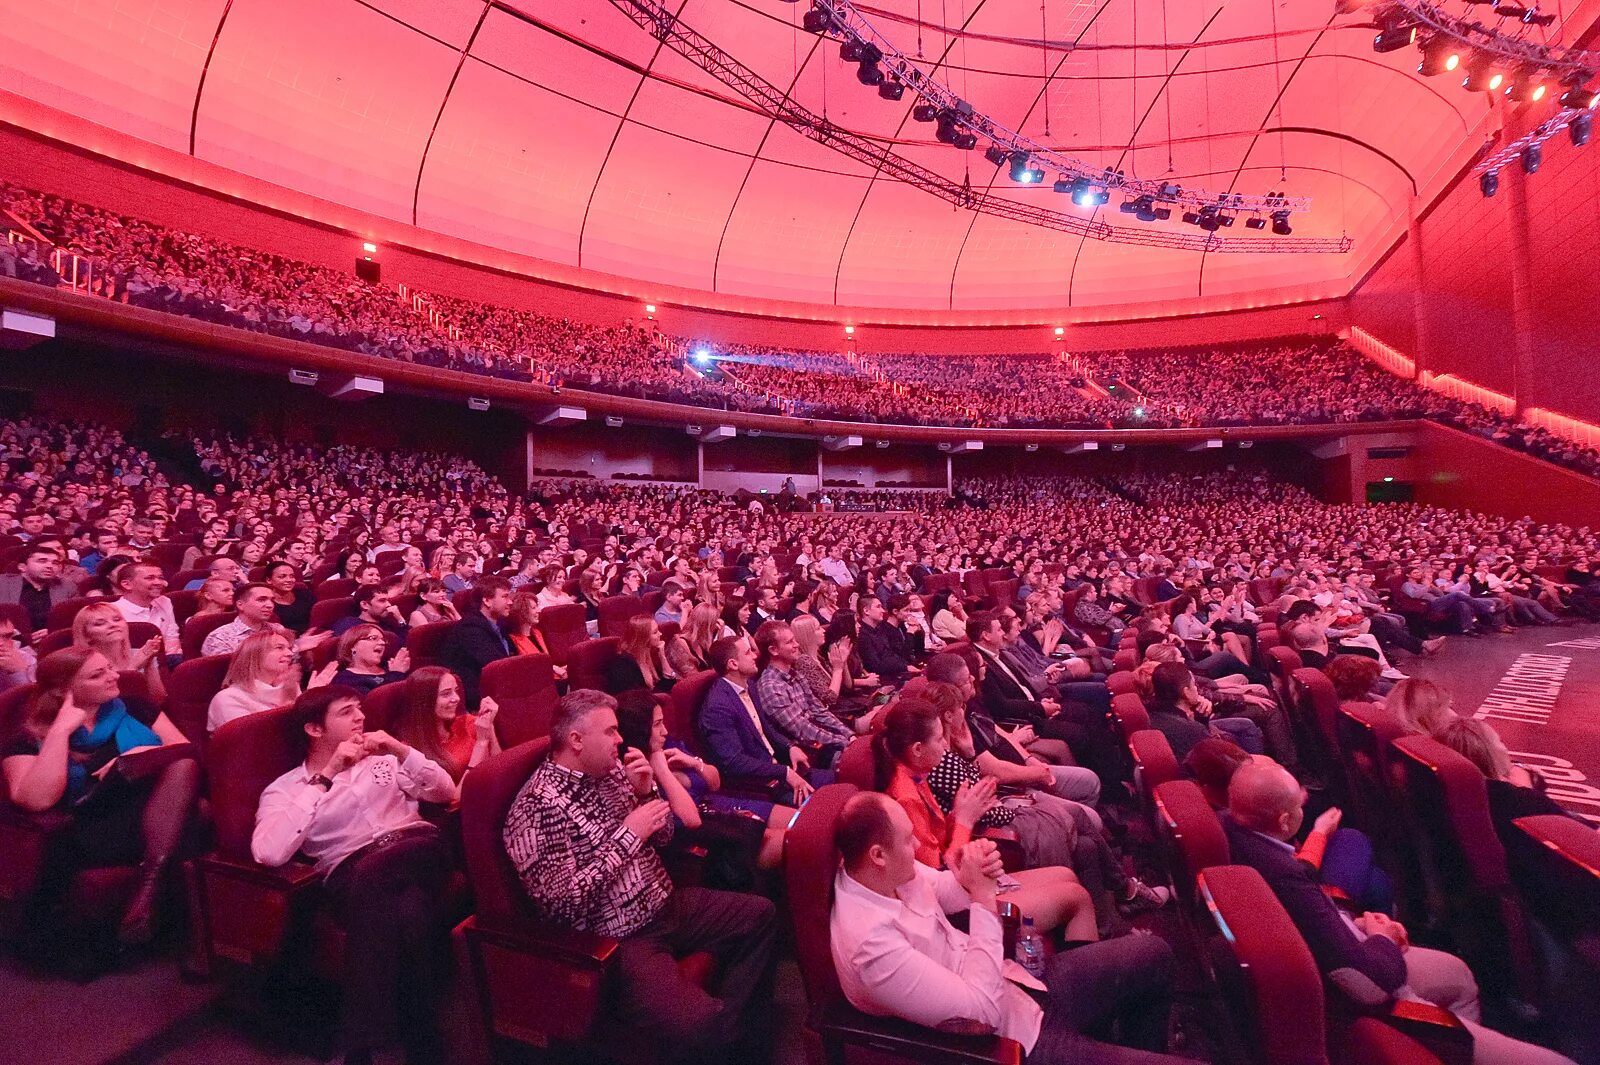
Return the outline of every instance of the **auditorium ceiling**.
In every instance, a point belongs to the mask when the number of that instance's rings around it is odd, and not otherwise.
[[[1313,200],[1310,212],[1292,218],[1294,236],[1350,237],[1352,251],[1332,254],[1226,254],[1106,242],[957,208],[781,125],[600,0],[13,0],[0,20],[0,88],[157,145],[361,211],[583,270],[738,299],[791,301],[827,307],[979,312],[1058,307],[1149,314],[1233,308],[1345,294],[1403,231],[1412,194],[1430,195],[1455,178],[1489,131],[1488,97],[1463,91],[1454,79],[1417,77],[1415,51],[1374,54],[1371,29],[1324,0],[877,0],[862,10],[891,41],[980,111],[1054,149],[1142,178],[1255,196],[1278,190]],[[1198,235],[1180,221],[1140,223],[1117,207],[1079,208],[1048,186],[1020,187],[979,151],[962,152],[934,141],[934,126],[911,120],[913,94],[891,103],[858,81],[837,47],[797,28],[807,6],[772,0],[672,0],[680,19],[810,111],[970,187],[1127,227]]]

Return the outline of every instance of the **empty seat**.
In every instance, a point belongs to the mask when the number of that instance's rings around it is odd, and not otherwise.
[[[549,657],[542,655],[518,655],[490,663],[481,671],[480,694],[494,700],[498,707],[495,723],[495,731],[503,748],[507,749],[548,735],[559,698]]]

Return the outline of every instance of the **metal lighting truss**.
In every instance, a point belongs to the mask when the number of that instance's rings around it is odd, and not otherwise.
[[[1096,186],[1120,191],[1132,197],[1151,196],[1158,202],[1178,205],[1198,211],[1206,208],[1267,215],[1277,212],[1302,213],[1310,209],[1311,199],[1281,196],[1246,196],[1236,193],[1216,193],[1201,189],[1184,188],[1169,182],[1141,180],[1108,168],[1098,167],[1055,151],[980,112],[905,56],[856,9],[852,0],[811,0],[812,10],[824,13],[828,22],[823,34],[832,39],[866,45],[882,55],[879,64],[917,97],[950,117],[949,122],[998,146],[1010,154],[1021,152],[1030,158],[1033,165],[1058,172],[1068,180],[1083,179]]]
[[[788,94],[771,84],[680,20],[660,0],[608,0],[617,9],[664,44],[760,108],[765,113],[812,140],[877,169],[899,181],[932,194],[958,207],[1103,241],[1201,252],[1274,254],[1307,253],[1344,253],[1353,246],[1349,238],[1259,236],[1250,238],[1222,237],[1215,233],[1193,234],[1150,228],[1119,227],[977,190],[934,172],[865,137],[835,125],[798,104]],[[1219,206],[1214,200],[1204,206]]]
[[[1547,44],[1524,37],[1506,35],[1480,21],[1454,14],[1430,0],[1385,0],[1372,8],[1374,20],[1397,16],[1407,18],[1419,25],[1459,41],[1477,53],[1489,55],[1514,65],[1546,71],[1560,80],[1580,83],[1600,71],[1600,53],[1556,44]]]
[[[1489,172],[1496,172],[1518,162],[1529,147],[1540,145],[1567,129],[1579,116],[1589,114],[1588,110],[1567,108],[1562,110],[1522,137],[1505,145],[1482,159],[1473,166],[1471,173],[1477,177]]]

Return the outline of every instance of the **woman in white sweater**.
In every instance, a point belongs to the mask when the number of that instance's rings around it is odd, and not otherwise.
[[[284,628],[274,626],[246,638],[235,653],[221,689],[209,703],[207,727],[208,734],[231,720],[291,703],[301,694],[300,668],[293,650],[292,637]],[[325,685],[337,669],[337,663],[332,663],[312,677],[309,688]]]

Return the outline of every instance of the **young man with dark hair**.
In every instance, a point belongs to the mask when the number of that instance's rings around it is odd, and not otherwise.
[[[394,600],[394,596],[388,581],[358,588],[354,597],[357,608],[357,613],[336,620],[330,627],[332,634],[337,636],[360,624],[373,624],[395,635],[403,644],[409,627]]]
[[[707,664],[720,675],[706,696],[698,723],[706,745],[709,760],[722,772],[726,780],[772,789],[772,800],[785,805],[799,805],[816,787],[834,780],[832,771],[813,769],[808,756],[798,744],[792,744],[761,710],[758,694],[752,690],[757,658],[752,638],[746,636],[724,637],[711,645]]]
[[[568,928],[619,939],[618,1021],[643,1029],[659,1039],[669,1061],[741,1060],[736,1044],[759,1045],[761,1010],[749,1009],[769,992],[776,923],[773,903],[757,896],[673,885],[656,851],[673,836],[673,820],[645,754],[633,749],[619,762],[622,741],[611,695],[581,688],[561,698],[552,727],[550,756],[534,770],[509,810],[502,835],[507,853],[536,909],[547,919]],[[717,954],[720,968],[719,996],[713,996],[684,974],[676,959],[702,950]]]
[[[260,796],[251,853],[260,863],[277,868],[301,853],[316,863],[346,934],[343,1010],[341,1038],[346,1065],[367,1065],[398,1022],[409,1062],[443,1063],[444,1055],[435,1023],[442,976],[447,965],[443,892],[451,861],[438,829],[420,816],[419,802],[452,803],[458,792],[449,772],[383,731],[366,732],[358,692],[341,686],[326,686],[300,695],[288,717],[305,739],[305,761],[276,779]]]
[[[441,651],[441,664],[454,671],[460,679],[464,704],[469,711],[475,712],[480,698],[480,680],[483,667],[511,655],[511,647],[502,626],[511,609],[512,593],[508,580],[498,576],[488,576],[478,580],[460,621],[455,622],[445,637]]]
[[[48,632],[48,616],[52,606],[76,595],[76,589],[61,576],[63,557],[58,549],[50,544],[35,544],[28,549],[16,573],[0,575],[0,604],[18,604],[27,611],[33,640],[41,639]]]

